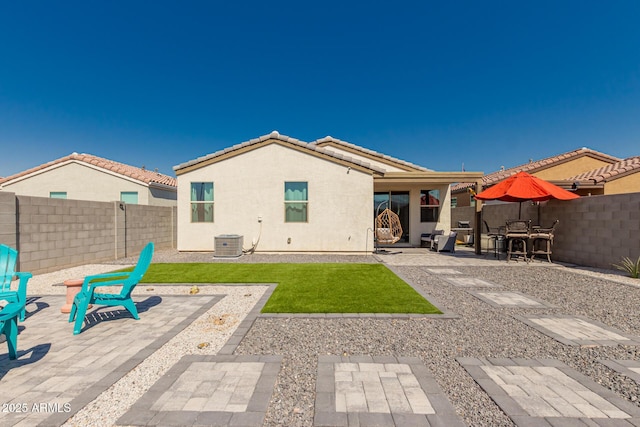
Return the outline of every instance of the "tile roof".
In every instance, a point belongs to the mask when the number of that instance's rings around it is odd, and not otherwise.
[[[589,156],[611,163],[619,162],[622,159],[584,147],[579,149],[540,160],[534,161],[507,169],[494,172],[486,175],[481,179],[485,188],[503,180],[518,172],[523,171],[530,173],[534,173],[565,162],[584,156]],[[465,190],[475,185],[474,183],[459,183],[452,187],[452,192],[457,192]]]
[[[153,184],[159,184],[172,187],[177,187],[176,179],[170,176],[142,168],[132,166],[102,158],[89,154],[83,154],[73,153],[69,155],[35,167],[4,178],[0,180],[0,184],[48,169],[48,168],[70,162],[74,162],[85,163],[94,167],[106,170],[139,181],[148,185]]]
[[[568,180],[583,181],[588,180],[592,180],[596,183],[607,182],[622,177],[631,173],[635,173],[640,172],[640,156],[636,156],[634,157],[630,157],[612,164],[568,178]]]
[[[329,136],[325,137],[312,142],[309,144],[319,146],[331,144],[332,143],[336,145],[343,146],[370,156],[388,162],[395,163],[400,166],[404,166],[416,170],[430,172],[432,170],[406,161],[383,154],[336,138]]]
[[[280,141],[321,154],[328,156],[337,160],[343,160],[379,173],[385,173],[384,169],[360,160],[324,149],[312,143],[308,143],[285,135],[281,135],[278,131],[273,131],[269,134],[265,135],[232,146],[227,148],[192,160],[172,167],[176,171],[208,161],[220,156],[252,146],[271,139]]]

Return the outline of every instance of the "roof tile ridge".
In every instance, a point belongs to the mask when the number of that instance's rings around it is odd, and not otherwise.
[[[316,145],[325,142],[334,142],[367,154],[387,160],[393,162],[425,171],[430,171],[429,169],[419,165],[373,150],[330,136],[326,136],[310,143],[311,144]]]

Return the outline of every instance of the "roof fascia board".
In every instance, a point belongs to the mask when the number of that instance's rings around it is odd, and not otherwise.
[[[149,188],[156,188],[164,190],[172,191],[173,192],[177,192],[177,187],[157,182],[152,181],[148,184]]]
[[[428,182],[442,184],[449,184],[459,182],[480,182],[484,174],[481,172],[400,172],[390,172],[392,173],[387,173],[383,176],[374,178],[376,182],[395,183]]]
[[[264,140],[219,155],[185,167],[174,170],[177,176],[217,163],[271,144],[275,144],[335,163],[360,171],[367,174],[378,175],[382,174],[377,171],[347,160],[341,159],[323,152],[305,147],[301,145],[292,143],[275,138],[269,138]]]

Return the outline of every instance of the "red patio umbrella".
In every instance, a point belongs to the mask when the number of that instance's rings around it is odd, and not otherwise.
[[[515,174],[493,186],[477,194],[475,198],[481,200],[498,200],[510,202],[537,201],[544,201],[552,199],[565,200],[569,200],[579,198],[579,196],[542,179],[521,171]]]

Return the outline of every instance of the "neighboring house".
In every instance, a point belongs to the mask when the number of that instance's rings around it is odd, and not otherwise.
[[[450,229],[449,185],[463,180],[480,181],[482,174],[471,172],[437,172],[330,137],[307,143],[275,132],[193,160],[174,167],[178,185],[178,251],[210,251],[214,249],[215,237],[221,235],[242,235],[246,250],[256,244],[256,251],[358,252],[371,251],[373,247],[374,214],[391,204],[391,208],[399,214],[404,233],[400,244],[419,246],[421,234],[436,228]]]
[[[487,174],[482,179],[482,189],[485,189],[499,182],[520,171],[524,171],[530,174],[551,182],[570,191],[574,191],[580,195],[589,195],[604,194],[602,185],[593,185],[586,180],[581,187],[576,181],[575,176],[615,164],[623,160],[618,158],[586,148],[581,148],[576,150],[536,161],[531,160],[525,164]],[[475,190],[475,184],[462,182],[453,186],[451,190],[454,206],[460,207],[472,205],[471,190]]]
[[[123,164],[88,154],[73,154],[10,176],[0,179],[0,190],[12,192],[18,195],[96,201],[121,201],[132,204],[167,206],[176,206],[177,187],[175,178],[157,172]]]
[[[587,189],[595,194],[605,194],[605,195],[640,192],[640,156],[635,156],[620,161],[591,171],[585,172],[569,178],[568,181],[573,181],[573,186],[576,190]]]

